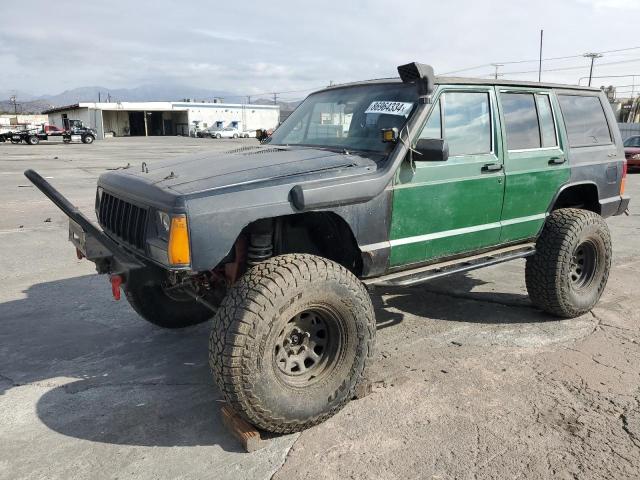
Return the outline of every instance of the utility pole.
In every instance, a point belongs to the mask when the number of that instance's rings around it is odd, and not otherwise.
[[[498,72],[499,67],[505,66],[502,64],[493,63],[490,65],[494,66],[495,70],[494,78],[496,79],[500,76]]]
[[[588,86],[591,86],[591,83],[595,59],[598,58],[602,57],[602,54],[598,53],[592,53],[587,53],[583,55],[584,57],[592,59],[591,60],[590,69]]]
[[[540,36],[539,57],[539,65],[538,78],[538,82],[542,81],[541,80],[542,61],[543,43],[543,31],[541,28],[540,32]]]
[[[277,93],[273,93],[273,104],[276,105],[277,103],[277,98],[278,94]]]
[[[13,94],[10,98],[10,102],[13,104],[14,108],[14,114],[16,117],[17,119],[17,107],[16,96],[14,95]]]
[[[251,104],[251,97],[249,94],[247,97],[247,103],[250,104]]]

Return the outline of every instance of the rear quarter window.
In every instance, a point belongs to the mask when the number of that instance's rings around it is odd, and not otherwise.
[[[611,135],[601,102],[599,96],[570,95],[568,94],[559,94],[558,98],[561,108],[568,136],[569,143],[571,147],[603,145],[612,143]]]

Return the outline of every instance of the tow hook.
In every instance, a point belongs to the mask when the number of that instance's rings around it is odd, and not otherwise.
[[[122,275],[111,275],[110,277],[110,281],[112,289],[112,293],[115,300],[119,301],[121,297],[121,293],[120,288],[124,280]]]

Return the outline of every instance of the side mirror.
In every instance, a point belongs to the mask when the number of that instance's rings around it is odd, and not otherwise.
[[[448,160],[449,154],[449,147],[445,140],[441,139],[420,138],[418,141],[414,150],[418,153],[414,153],[413,158],[416,161],[444,161]]]

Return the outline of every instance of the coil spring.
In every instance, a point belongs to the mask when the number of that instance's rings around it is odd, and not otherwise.
[[[249,266],[253,266],[270,258],[273,254],[273,247],[271,233],[265,234],[252,234],[250,240],[250,244],[247,251],[247,263]]]

